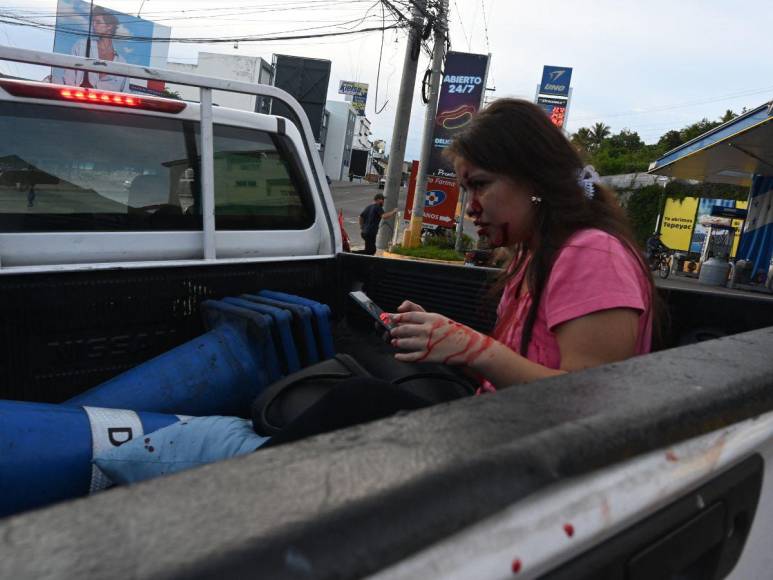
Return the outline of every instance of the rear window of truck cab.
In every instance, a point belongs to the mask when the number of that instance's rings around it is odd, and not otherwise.
[[[100,110],[0,101],[0,221],[0,232],[201,230],[200,139],[198,122],[187,120]],[[214,124],[214,146],[215,222],[218,230],[267,230],[306,229],[314,223],[314,206],[296,149],[287,136],[246,128]]]

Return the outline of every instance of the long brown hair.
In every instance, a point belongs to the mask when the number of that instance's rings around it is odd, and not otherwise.
[[[580,156],[558,127],[553,124],[541,108],[527,101],[515,99],[499,99],[477,114],[465,130],[458,135],[447,149],[446,155],[452,158],[460,157],[484,170],[505,176],[524,186],[542,200],[536,205],[534,232],[531,241],[515,244],[512,261],[504,268],[499,286],[503,287],[525,267],[524,280],[532,299],[523,328],[520,353],[526,357],[542,295],[558,252],[572,235],[580,230],[592,228],[604,231],[620,240],[636,258],[649,283],[650,301],[653,317],[657,304],[657,295],[649,268],[637,247],[626,216],[612,191],[596,183],[593,198],[587,197],[578,181],[578,175],[583,168]],[[658,331],[653,323],[653,333]],[[520,285],[514,292],[520,293]]]

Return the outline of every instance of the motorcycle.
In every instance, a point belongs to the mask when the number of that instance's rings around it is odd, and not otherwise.
[[[661,279],[667,279],[670,274],[671,269],[672,253],[667,251],[661,251],[649,258],[649,265],[652,272],[657,270]]]

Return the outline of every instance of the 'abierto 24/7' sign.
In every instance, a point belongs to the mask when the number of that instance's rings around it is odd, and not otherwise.
[[[454,180],[455,174],[450,164],[442,155],[444,149],[450,145],[454,135],[467,125],[480,107],[484,94],[489,56],[485,55],[449,51],[446,56],[444,77],[441,84],[435,121],[432,146],[427,174]]]

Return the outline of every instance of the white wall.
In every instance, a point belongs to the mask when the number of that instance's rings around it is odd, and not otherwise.
[[[326,104],[326,108],[330,113],[325,146],[323,163],[326,174],[333,180],[340,180],[344,177],[343,170],[343,160],[346,137],[346,133],[349,117],[349,112],[353,110],[349,102],[328,100]]]
[[[269,64],[259,57],[240,56],[201,52],[198,57],[198,65],[170,62],[166,63],[168,69],[198,74],[211,77],[244,82],[270,84],[270,80],[264,71],[261,79],[261,67],[265,68]],[[220,106],[249,111],[254,111],[257,96],[221,91],[213,91],[213,103]],[[170,84],[166,87],[171,91],[177,91],[184,100],[199,102],[199,88]]]

